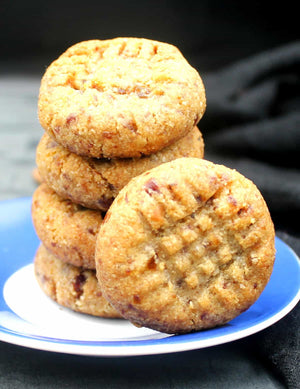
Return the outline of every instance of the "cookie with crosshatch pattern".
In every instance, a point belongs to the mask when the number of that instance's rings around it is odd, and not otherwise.
[[[222,325],[249,308],[257,299],[265,287],[271,274],[275,257],[275,241],[274,228],[267,205],[255,184],[235,170],[205,160],[192,158],[181,158],[150,170],[133,179],[120,192],[105,217],[97,237],[95,258],[97,275],[105,296],[120,313],[135,324],[168,333],[185,333]]]
[[[64,147],[77,154],[98,158],[117,158],[138,157],[151,154],[166,147],[187,134],[199,121],[203,115],[206,107],[205,89],[198,71],[189,64],[177,47],[170,44],[142,38],[133,38],[129,37],[104,40],[91,40],[78,43],[69,48],[48,67],[41,81],[38,105],[39,119],[42,126],[48,134]]]

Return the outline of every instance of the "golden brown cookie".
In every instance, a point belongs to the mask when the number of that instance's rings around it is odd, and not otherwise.
[[[53,254],[62,260],[73,265],[93,269],[95,268],[94,256],[96,237],[102,222],[102,215],[100,211],[87,209],[68,200],[63,199],[45,184],[41,184],[34,192],[32,202],[32,218],[35,229],[38,236],[47,249]]]
[[[45,182],[62,197],[67,198],[86,207],[94,209],[100,209],[106,211],[122,187],[129,182],[131,178],[162,163],[181,157],[188,156],[202,158],[204,151],[204,147],[202,135],[196,126],[186,136],[173,144],[152,155],[139,158],[116,159],[108,160],[83,157],[73,153],[58,144],[46,134],[42,138],[37,148],[36,159],[40,174]]]
[[[108,40],[91,40],[78,43],[71,47],[49,66],[42,78],[38,106],[40,123],[47,132],[62,145],[77,154],[99,158],[138,157],[156,152],[184,136],[197,124],[205,111],[206,103],[204,86],[198,73],[186,60],[178,49],[170,44],[139,38],[117,38]]]
[[[68,264],[55,257],[41,244],[37,251],[34,262],[34,266],[36,278],[43,292],[59,304],[63,306],[79,312],[101,317],[114,318],[121,318],[120,314],[113,308],[103,296],[101,289],[96,277],[95,271],[86,269]]]
[[[122,189],[109,210],[101,226],[96,245],[96,265],[97,275],[105,296],[124,317],[139,325],[168,333],[183,333],[221,325],[229,321],[250,307],[257,299],[266,285],[272,272],[275,253],[274,242],[274,227],[266,203],[255,185],[235,170],[205,160],[192,158],[181,158],[157,167],[133,179]]]

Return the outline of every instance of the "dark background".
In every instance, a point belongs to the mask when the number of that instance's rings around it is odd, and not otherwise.
[[[299,92],[300,88],[300,45],[294,44],[299,38],[299,16],[294,2],[238,1],[191,0],[115,1],[76,0],[70,1],[0,0],[0,200],[33,195],[36,184],[30,176],[35,164],[35,149],[42,133],[37,116],[37,102],[40,79],[48,65],[72,44],[89,39],[105,39],[121,36],[135,36],[163,41],[176,45],[203,78],[207,95],[207,110],[199,126],[204,136],[206,158],[236,168],[256,183],[267,201],[278,235],[300,255],[300,159],[298,153],[300,146]],[[185,388],[298,389],[300,377],[296,370],[299,365],[300,311],[299,306],[278,323],[255,335],[221,346],[177,354],[129,358],[96,358],[64,355],[28,349],[0,342],[0,388],[52,388],[56,387],[85,388]]]
[[[0,57],[0,74],[14,74],[42,76],[47,66],[71,45],[83,40],[94,39],[107,39],[119,36],[135,36],[164,41],[176,45],[188,60],[199,72],[205,82],[207,97],[207,110],[200,124],[206,143],[206,157],[210,156],[210,136],[216,128],[227,127],[235,124],[236,118],[227,124],[225,114],[222,110],[218,123],[214,104],[218,97],[218,85],[211,89],[208,75],[238,62],[297,41],[299,37],[299,20],[294,1],[274,2],[254,0],[246,2],[237,1],[193,0],[174,0],[131,1],[109,0],[105,1],[89,0],[55,0],[49,1],[27,0],[0,0],[0,28],[1,44]],[[281,217],[292,220],[287,227],[295,235],[298,230],[293,209],[277,218],[277,209],[272,212],[278,226],[282,223]],[[299,159],[287,151],[280,159],[280,164],[287,165],[287,161],[299,167]],[[274,164],[274,157],[270,153],[263,157]],[[253,179],[257,178],[245,169],[241,172]],[[277,88],[286,88],[285,84]],[[297,85],[292,88],[297,91]]]
[[[189,0],[118,1],[114,0],[101,1],[93,0],[70,1],[56,0],[48,1],[26,0],[1,0],[0,4],[1,70],[6,72],[8,69],[3,62],[17,59],[17,64],[10,63],[9,71],[16,70],[43,72],[46,65],[71,45],[80,41],[90,39],[105,39],[120,36],[133,36],[149,38],[168,42],[177,45],[189,61],[201,72],[215,70],[236,60],[283,44],[296,39],[299,34],[298,14],[295,7],[295,2],[290,1],[278,2],[270,2],[254,0],[245,2],[241,1]]]

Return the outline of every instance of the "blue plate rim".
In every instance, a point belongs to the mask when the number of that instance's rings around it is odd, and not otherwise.
[[[50,351],[86,355],[110,356],[135,355],[143,355],[183,351],[212,346],[230,341],[236,340],[255,333],[264,329],[278,321],[293,309],[300,299],[300,285],[297,292],[290,299],[289,303],[272,316],[260,322],[239,330],[219,335],[217,329],[201,331],[188,334],[168,336],[164,338],[143,340],[89,341],[85,341],[49,338],[33,334],[22,333],[3,327],[0,322],[0,340],[22,346]],[[8,204],[27,208],[27,217],[31,220],[30,212],[31,204],[31,197],[22,197],[18,198],[0,201],[0,208]],[[294,250],[276,235],[275,241],[277,249],[284,249],[290,256],[300,275],[300,265],[299,259]],[[211,334],[210,338],[201,339],[201,334],[207,332]],[[0,298],[3,299],[3,292]],[[0,244],[2,239],[0,234]]]

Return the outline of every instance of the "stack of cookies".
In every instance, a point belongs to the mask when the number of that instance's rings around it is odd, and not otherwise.
[[[260,192],[253,183],[236,171],[203,159],[203,140],[197,125],[205,110],[205,91],[199,74],[187,62],[177,48],[168,44],[137,38],[119,38],[105,41],[94,40],[77,44],[70,48],[49,66],[42,80],[39,99],[39,118],[45,133],[37,147],[37,164],[42,183],[33,195],[32,216],[36,231],[42,243],[35,257],[35,273],[42,290],[60,304],[80,312],[102,317],[123,317],[135,324],[168,333],[185,333],[224,324],[250,307],[264,290],[272,272],[275,256],[274,227],[266,204]]]
[[[204,113],[206,104],[204,87],[198,72],[190,66],[178,49],[169,44],[138,38],[117,38],[103,41],[95,40],[78,43],[71,47],[49,66],[41,82],[39,101],[39,120],[45,132],[37,148],[36,158],[38,170],[42,182],[33,195],[32,216],[35,228],[41,242],[35,258],[35,271],[38,282],[45,293],[60,304],[76,311],[102,317],[124,317],[124,309],[115,309],[103,295],[102,287],[96,272],[95,252],[97,240],[101,239],[101,230],[104,217],[121,190],[135,177],[161,165],[179,158],[203,159],[204,150],[203,139],[197,125]],[[147,184],[146,191],[151,194],[157,192],[155,180]],[[130,212],[128,222],[134,234],[135,227],[130,224]]]

